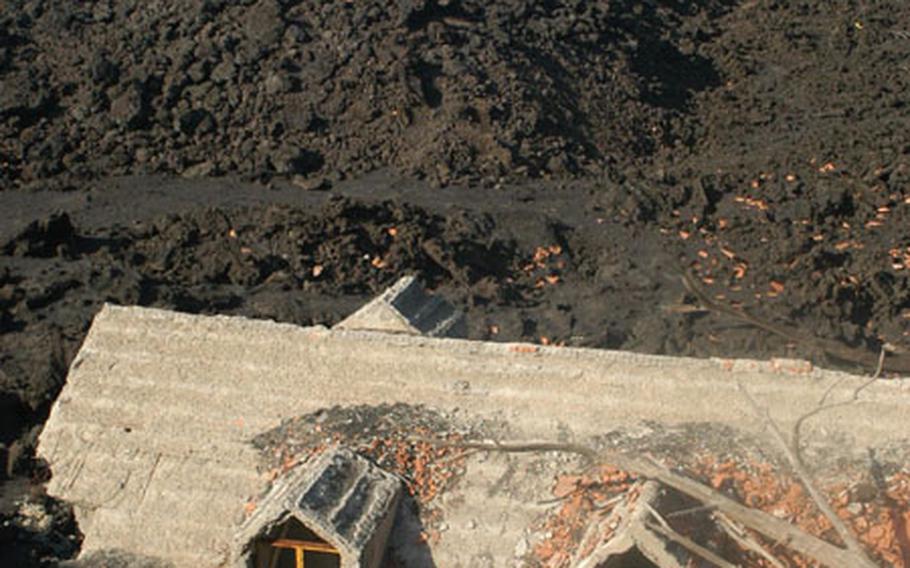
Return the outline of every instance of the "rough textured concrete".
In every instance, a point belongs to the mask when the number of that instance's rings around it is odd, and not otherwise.
[[[173,563],[154,558],[150,558],[119,550],[98,550],[91,553],[82,555],[79,559],[61,562],[58,568],[173,568]]]
[[[463,337],[465,333],[465,324],[463,314],[439,296],[427,295],[422,287],[413,276],[405,276],[373,300],[335,326],[335,329],[371,330],[434,337]]]
[[[568,431],[577,440],[650,421],[671,425],[705,421],[755,433],[763,431],[734,382],[740,380],[786,430],[830,388],[830,400],[847,400],[865,378],[815,369],[796,361],[698,360],[581,349],[485,343],[453,339],[296,326],[239,318],[195,316],[150,309],[107,306],[97,316],[41,436],[39,453],[53,468],[47,491],[74,503],[86,551],[113,548],[166,559],[179,566],[215,566],[228,562],[235,532],[244,519],[243,504],[266,489],[269,481],[257,473],[258,455],[248,440],[288,418],[329,406],[401,402],[427,405],[505,421],[516,439],[552,439]],[[450,527],[431,553],[438,566],[457,566],[492,558],[496,566],[510,564],[530,522],[544,511],[534,503],[546,492],[554,471],[524,470],[531,456],[476,456],[455,498],[442,500]],[[807,449],[828,443],[836,454],[907,442],[910,380],[879,381],[861,392],[861,403],[821,413],[806,424],[803,437]],[[521,489],[501,491],[503,475]]]
[[[349,450],[337,449],[324,453],[279,480],[240,528],[235,538],[235,566],[245,568],[255,540],[293,517],[339,551],[342,568],[378,568],[383,558],[389,533],[397,510],[402,488],[400,480]]]

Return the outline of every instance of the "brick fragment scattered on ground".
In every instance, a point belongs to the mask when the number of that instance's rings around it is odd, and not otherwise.
[[[589,527],[607,516],[621,502],[634,502],[637,477],[603,464],[590,473],[564,473],[554,480],[552,494],[560,502],[536,527],[537,540],[533,545],[527,561],[534,566],[553,568],[568,567],[584,538],[587,548],[591,543],[585,537]],[[902,469],[875,480],[867,473],[850,471],[849,480],[823,486],[823,490],[837,513],[853,530],[875,561],[884,566],[899,568],[910,568],[910,470]],[[837,543],[837,534],[798,481],[766,462],[750,462],[718,458],[705,453],[683,468],[690,475],[716,490],[749,506],[790,522],[809,534]],[[772,564],[754,553],[745,551],[715,525],[698,521],[698,515],[710,517],[710,511],[694,512],[674,517],[671,511],[661,511],[676,531],[713,550],[734,564],[758,568],[770,568]],[[800,568],[818,567],[819,563],[789,551],[783,543],[772,543],[749,531],[747,535],[785,565]],[[605,542],[613,536],[607,526],[598,542]]]

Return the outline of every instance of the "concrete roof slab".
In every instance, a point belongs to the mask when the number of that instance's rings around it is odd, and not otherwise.
[[[197,316],[152,309],[105,306],[95,319],[40,438],[39,452],[52,466],[49,494],[73,501],[87,551],[115,548],[146,556],[161,556],[179,566],[216,566],[228,560],[233,535],[244,518],[244,504],[267,490],[270,481],[260,473],[261,457],[250,440],[289,418],[327,407],[400,402],[437,408],[506,423],[514,438],[554,440],[568,432],[578,441],[647,424],[679,425],[706,423],[757,436],[764,430],[735,384],[743,384],[785,430],[828,392],[831,400],[847,400],[867,379],[792,361],[704,360],[522,344],[492,343],[366,331],[304,327],[233,317]],[[543,511],[529,495],[547,488],[554,471],[541,471],[507,493],[489,492],[508,468],[528,466],[530,458],[496,456],[472,460],[459,497],[445,504],[452,525],[432,554],[439,566],[466,563],[482,549],[501,564],[512,557],[531,521]],[[906,447],[910,421],[910,379],[877,381],[861,391],[860,403],[821,413],[805,426],[805,445],[849,457],[871,447]]]

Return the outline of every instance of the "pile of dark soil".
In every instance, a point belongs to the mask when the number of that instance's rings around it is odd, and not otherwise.
[[[180,173],[191,176],[237,174],[262,180],[276,175],[297,175],[303,185],[315,186],[384,166],[441,183],[603,173],[653,154],[658,148],[693,145],[695,137],[683,111],[696,92],[719,85],[720,77],[711,60],[696,51],[699,40],[717,35],[716,20],[733,2],[725,0],[695,3],[585,2],[558,3],[407,0],[399,2],[178,0],[152,3],[138,1],[69,3],[11,0],[0,11],[5,33],[0,38],[0,78],[4,87],[0,100],[0,158],[4,184],[33,187],[74,187],[94,176],[131,173]]]
[[[396,3],[190,0],[60,2],[8,0],[0,4],[0,444],[4,478],[35,472],[30,449],[93,315],[104,301],[278,319],[301,324],[337,322],[403,273],[412,273],[467,311],[470,337],[705,356],[796,356],[869,373],[868,365],[834,359],[822,339],[873,355],[886,347],[890,364],[910,357],[910,3],[897,0],[715,0],[509,1],[403,0]],[[680,282],[680,270],[689,268],[707,296],[795,332],[777,336],[720,313],[678,309],[699,302]],[[29,540],[17,531],[3,529],[0,546]]]

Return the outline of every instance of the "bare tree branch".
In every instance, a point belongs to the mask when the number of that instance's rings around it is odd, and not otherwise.
[[[833,382],[831,386],[826,390],[815,408],[799,417],[792,427],[790,446],[797,458],[801,460],[801,429],[804,423],[811,418],[825,411],[838,407],[845,406],[858,402],[859,395],[862,391],[876,382],[880,378],[883,368],[885,355],[885,351],[883,348],[880,353],[877,368],[873,375],[866,381],[860,385],[854,390],[850,399],[833,403],[826,403],[827,398],[836,386],[840,384],[840,380]]]
[[[864,349],[854,348],[837,341],[820,338],[792,327],[771,322],[755,315],[743,308],[737,308],[714,300],[702,289],[691,270],[683,270],[682,275],[683,285],[697,300],[702,308],[737,319],[786,339],[824,352],[840,360],[871,368],[880,358]],[[894,354],[886,363],[882,360],[881,365],[892,371],[902,373],[910,373],[910,354]]]
[[[778,425],[770,416],[767,410],[762,408],[741,382],[737,381],[737,386],[757,415],[765,423],[783,452],[792,468],[812,499],[831,524],[848,549],[857,556],[857,561],[863,560],[862,566],[876,566],[866,554],[865,550],[850,530],[831,507],[826,498],[816,486],[802,461],[796,454],[784,436]]]
[[[659,534],[665,538],[676,543],[695,555],[721,568],[737,568],[737,566],[727,561],[715,553],[673,530],[668,526],[664,526],[650,522],[645,525],[649,529]]]
[[[766,560],[775,568],[785,568],[784,564],[771,555],[768,551],[752,538],[742,529],[727,517],[721,513],[714,512],[713,516],[717,523],[726,534],[744,549],[749,550],[757,554]]]
[[[737,567],[714,552],[700,545],[689,538],[676,532],[662,516],[648,503],[644,503],[644,506],[657,523],[646,523],[647,528],[680,545],[691,553],[704,559],[721,568],[735,568]]]

